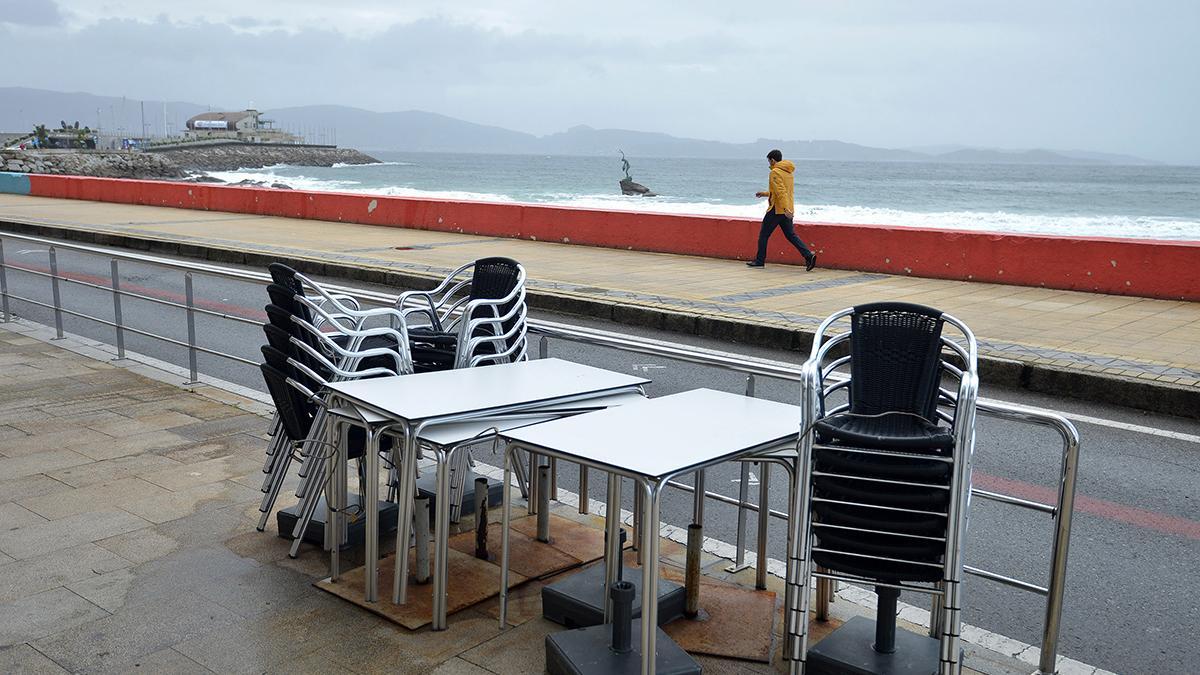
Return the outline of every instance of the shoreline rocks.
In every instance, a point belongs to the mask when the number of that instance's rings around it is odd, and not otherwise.
[[[78,175],[96,177],[150,179],[180,179],[188,175],[178,165],[164,157],[135,152],[75,151],[66,150],[1,150],[0,155],[0,170],[12,172],[63,175]]]
[[[193,172],[261,168],[281,164],[301,166],[332,166],[336,164],[372,164],[380,161],[355,149],[300,146],[227,145],[162,150],[154,152],[53,150],[0,150],[0,170],[9,172],[118,178],[186,180],[197,182],[224,183],[217,179],[197,174]],[[281,184],[271,184],[270,187],[288,188]]]
[[[172,148],[152,151],[148,154],[164,157],[185,169],[205,171],[230,171],[240,169],[253,169],[282,164],[301,166],[319,166],[328,167],[337,164],[372,164],[380,161],[355,149],[305,146],[230,144],[222,145]]]

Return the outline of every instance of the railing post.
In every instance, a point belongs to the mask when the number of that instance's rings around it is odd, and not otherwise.
[[[1058,500],[1055,515],[1055,532],[1051,553],[1051,570],[1049,579],[1039,667],[1039,675],[1053,675],[1056,671],[1057,647],[1060,628],[1067,569],[1068,555],[1078,463],[1079,440],[1077,431],[1069,421],[1056,417],[1054,425],[1063,436],[1064,444]]]
[[[125,348],[124,344],[122,310],[120,288],[118,260],[114,258],[110,261],[111,273],[111,284],[113,296],[115,332],[117,352],[117,359],[125,359]]]
[[[538,350],[539,354],[539,359],[544,359],[548,358],[548,337],[544,335],[540,337]]]
[[[748,567],[745,561],[747,513],[744,505],[747,505],[750,473],[749,463],[742,461],[740,473],[736,537],[736,550],[734,563],[725,569],[729,572],[738,572]],[[746,396],[753,397],[755,392],[755,377],[752,373],[746,376]]]
[[[198,384],[198,374],[196,340],[193,283],[192,274],[188,272],[184,275],[185,286],[186,308],[188,338],[189,370],[190,378],[187,384]]]
[[[55,247],[51,246],[48,250],[52,289],[54,315],[55,319],[56,335],[56,339],[63,339],[64,335],[63,328],[63,321],[61,307],[61,300],[56,253]]]
[[[11,319],[7,287],[6,272],[6,265],[4,256],[3,241],[4,240],[0,239],[0,312],[2,310],[3,322],[8,323]]]

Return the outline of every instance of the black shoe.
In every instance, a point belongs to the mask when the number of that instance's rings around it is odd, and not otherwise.
[[[745,263],[747,266],[753,268],[760,268],[765,266],[763,262],[750,261]]]
[[[806,271],[811,271],[815,268],[817,260],[817,255],[814,253],[809,256],[806,260]]]

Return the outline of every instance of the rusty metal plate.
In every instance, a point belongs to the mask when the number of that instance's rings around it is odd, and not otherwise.
[[[415,630],[432,622],[432,582],[418,585],[410,578],[407,604],[397,606],[391,602],[391,590],[396,556],[389,556],[380,561],[380,600],[374,603],[366,603],[364,597],[364,566],[345,572],[339,582],[333,584],[326,578],[316,583],[317,587],[347,600],[410,630]],[[448,613],[451,614],[497,595],[499,591],[500,573],[498,566],[451,549],[449,555]],[[510,571],[509,588],[519,585],[528,580],[523,575]],[[415,569],[415,550],[409,549],[409,570]]]
[[[662,628],[681,647],[689,652],[766,663],[771,660],[776,598],[775,592],[753,590],[718,582],[702,582],[700,589],[700,615],[696,620],[678,619]]]

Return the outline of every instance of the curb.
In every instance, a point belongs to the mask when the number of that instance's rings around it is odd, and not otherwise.
[[[984,355],[979,356],[979,376],[983,383],[1190,418],[1200,418],[1200,388],[1184,386]],[[265,267],[272,262],[283,262],[306,274],[404,288],[431,289],[442,276],[374,267],[360,267],[313,258],[281,255],[122,234],[31,223],[0,221],[0,225],[15,233],[201,259],[216,263]],[[659,330],[791,351],[806,351],[812,346],[813,332],[708,315],[682,313],[659,308],[599,299],[576,294],[528,289],[527,298],[530,306],[541,310],[582,316]]]

